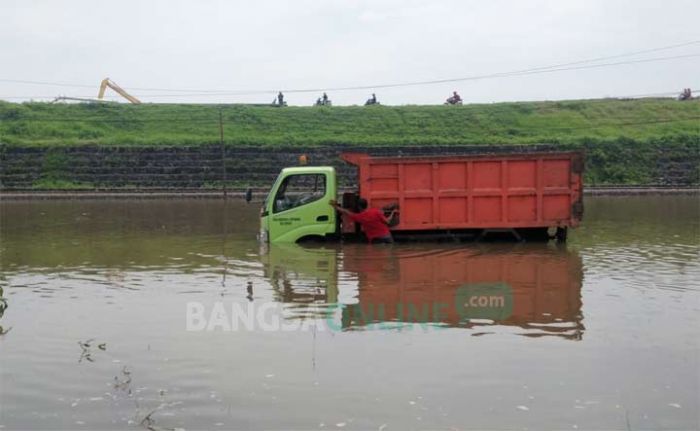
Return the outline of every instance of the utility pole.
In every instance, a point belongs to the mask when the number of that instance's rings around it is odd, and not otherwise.
[[[227,176],[224,139],[223,118],[221,107],[219,110],[219,125],[220,143],[222,163],[222,179],[223,201],[223,227],[222,250],[223,264],[221,285],[222,287],[221,296],[223,297],[226,293],[226,278],[228,261],[226,255],[226,247],[227,225],[228,214],[227,207],[227,190],[226,186]]]
[[[227,199],[227,187],[226,189],[227,174],[225,156],[224,134],[223,121],[223,115],[221,109],[219,111],[219,121],[220,143],[221,150],[222,170],[222,187],[223,195],[224,199]]]

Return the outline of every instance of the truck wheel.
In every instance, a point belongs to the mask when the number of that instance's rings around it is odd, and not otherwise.
[[[300,244],[316,243],[320,243],[324,242],[325,238],[323,236],[317,235],[308,235],[298,239],[296,242]]]
[[[556,236],[557,241],[561,243],[566,243],[567,239],[568,228],[564,227],[558,227],[556,231],[555,238]]]

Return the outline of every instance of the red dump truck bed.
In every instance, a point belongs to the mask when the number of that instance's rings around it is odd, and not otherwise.
[[[391,229],[395,231],[437,231],[467,229],[565,228],[578,226],[582,216],[583,156],[582,152],[558,152],[554,153],[520,153],[477,155],[410,157],[376,157],[358,153],[346,153],[341,156],[344,160],[358,167],[359,195],[367,200],[370,207],[379,207],[399,203],[399,224]]]

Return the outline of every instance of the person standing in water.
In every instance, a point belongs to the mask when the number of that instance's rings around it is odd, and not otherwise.
[[[368,202],[364,199],[359,197],[357,204],[360,211],[356,213],[342,207],[335,201],[331,201],[330,205],[334,207],[337,211],[348,216],[351,220],[360,224],[364,233],[369,243],[373,244],[384,243],[393,243],[393,239],[388,226],[391,219],[394,215],[395,210],[393,210],[389,217],[385,217],[383,212],[379,209],[375,208],[368,208]]]

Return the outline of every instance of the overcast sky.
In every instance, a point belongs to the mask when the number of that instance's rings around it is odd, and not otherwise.
[[[0,0],[0,98],[19,102],[23,98],[48,99],[61,95],[95,98],[101,78],[108,77],[147,102],[270,102],[275,94],[187,96],[174,90],[220,90],[224,92],[365,86],[466,77],[512,71],[609,56],[700,40],[700,0],[296,0],[244,1],[222,0],[116,0]],[[700,88],[700,56],[672,60],[529,75],[375,90],[382,104],[440,104],[452,90],[459,90],[466,102],[569,99],[674,92],[684,87]],[[700,43],[673,49],[609,60],[604,63],[683,55],[700,54]],[[372,90],[328,91],[335,104],[362,104]],[[309,105],[318,93],[287,93],[289,104]],[[13,79],[80,84],[87,88],[2,82]]]

